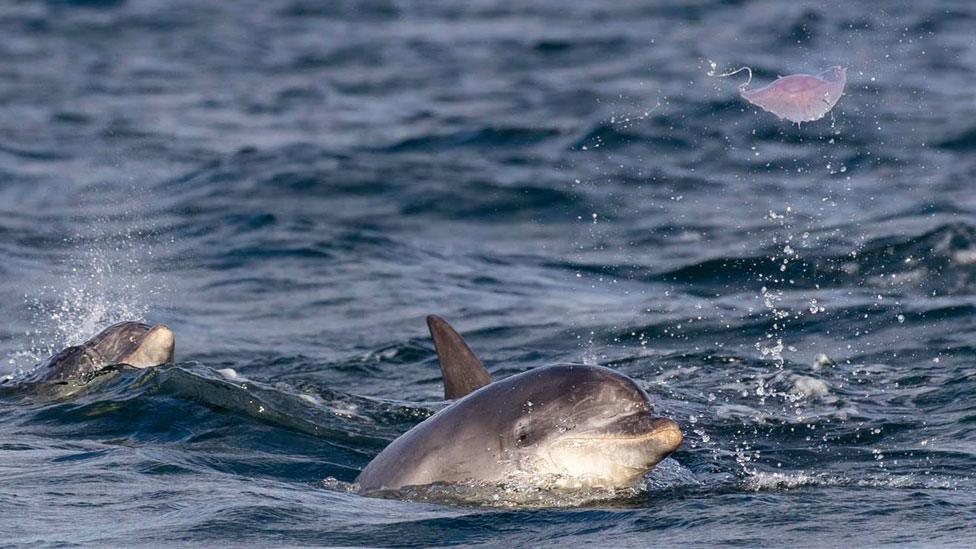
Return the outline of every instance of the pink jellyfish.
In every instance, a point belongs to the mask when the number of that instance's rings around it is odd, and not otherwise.
[[[730,76],[744,70],[748,72],[748,81],[739,86],[740,95],[749,102],[780,117],[796,123],[816,121],[825,116],[834,106],[842,96],[846,82],[846,68],[839,66],[832,67],[816,75],[798,74],[781,77],[766,86],[750,90],[746,89],[751,81],[752,75],[750,67],[743,67],[731,72],[719,75],[714,74],[715,63],[709,62],[713,69],[707,74],[719,77]]]

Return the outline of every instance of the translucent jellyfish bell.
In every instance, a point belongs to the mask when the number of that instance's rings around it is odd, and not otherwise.
[[[834,66],[816,75],[798,74],[781,77],[766,86],[751,90],[740,88],[740,95],[749,102],[780,117],[796,123],[816,121],[826,115],[838,101],[843,93],[846,82],[846,67]]]
[[[715,64],[710,62],[713,68],[708,75],[721,77],[730,76],[744,70],[748,72],[749,79],[739,87],[740,95],[749,102],[784,119],[796,123],[816,121],[825,116],[836,104],[842,95],[846,82],[846,68],[838,66],[832,67],[816,75],[798,74],[781,77],[766,86],[754,89],[746,89],[751,81],[751,69],[744,67],[731,72],[719,75],[714,74]]]

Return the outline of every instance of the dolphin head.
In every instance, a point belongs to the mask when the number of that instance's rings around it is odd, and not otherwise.
[[[152,326],[137,322],[121,322],[107,328],[81,345],[69,347],[47,360],[43,379],[63,381],[93,374],[112,364],[125,364],[138,368],[146,368],[173,362],[175,335],[165,324]]]
[[[117,364],[125,364],[138,368],[145,368],[172,362],[175,340],[173,332],[165,325],[152,326],[138,322],[122,322],[108,327],[83,345],[95,359],[96,364],[104,365]]]
[[[519,384],[511,396],[521,403],[506,435],[510,452],[519,462],[519,469],[527,474],[551,476],[559,487],[594,487],[613,488],[631,486],[658,463],[678,448],[682,441],[681,430],[673,420],[654,416],[646,393],[630,378],[606,368],[580,365],[565,365],[534,370],[520,376]]]

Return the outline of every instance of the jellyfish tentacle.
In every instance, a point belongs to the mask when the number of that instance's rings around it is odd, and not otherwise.
[[[752,71],[750,67],[746,66],[720,74],[716,74],[717,64],[710,60],[705,60],[710,64],[710,69],[706,74],[711,77],[722,78],[729,77],[743,71],[747,71],[747,81],[737,87],[741,90],[745,89],[751,82],[752,78]]]

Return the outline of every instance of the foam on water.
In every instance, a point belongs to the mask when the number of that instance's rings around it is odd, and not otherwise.
[[[874,488],[955,490],[959,485],[959,481],[940,476],[931,476],[915,474],[899,475],[888,474],[882,475],[869,475],[865,477],[854,477],[825,473],[793,472],[750,472],[742,482],[744,488],[755,491],[775,491],[796,489],[806,487],[857,487]]]

